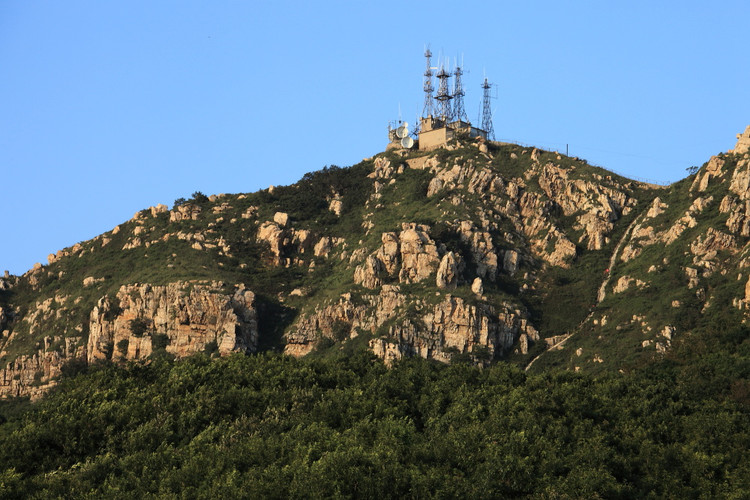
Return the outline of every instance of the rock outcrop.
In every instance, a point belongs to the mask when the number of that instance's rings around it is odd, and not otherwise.
[[[745,130],[742,134],[737,134],[737,141],[736,145],[733,150],[729,151],[738,154],[745,154],[750,152],[750,126],[747,126]]]
[[[628,290],[634,285],[638,288],[641,289],[647,286],[647,283],[639,279],[636,279],[629,276],[621,276],[614,286],[612,291],[616,294],[622,293]]]
[[[279,266],[304,265],[306,257],[327,257],[336,246],[343,243],[343,239],[326,236],[318,237],[310,230],[292,227],[287,213],[277,212],[274,216],[274,220],[261,223],[258,229],[256,238],[258,242],[263,242],[267,244],[270,251],[272,265]]]
[[[458,281],[458,273],[457,264],[454,253],[450,251],[443,256],[438,269],[436,279],[436,286],[441,289],[455,289]]]
[[[393,278],[398,278],[399,283],[415,283],[425,280],[438,270],[441,262],[435,242],[429,237],[429,227],[413,223],[403,223],[401,233],[390,232],[382,234],[381,239],[382,244],[377,250],[366,258],[365,262],[357,267],[354,272],[354,282],[372,290],[384,284],[381,273]]]
[[[709,161],[702,173],[699,173],[695,178],[691,187],[691,191],[697,190],[699,192],[703,192],[707,189],[711,179],[721,177],[724,173],[723,169],[725,164],[725,159],[714,155]]]
[[[383,285],[378,294],[364,295],[356,299],[349,293],[343,295],[335,302],[316,309],[313,313],[302,316],[285,336],[285,353],[297,356],[305,355],[311,351],[325,338],[339,341],[367,333],[374,334],[388,324],[386,336],[371,339],[370,346],[375,354],[389,362],[405,355],[416,355],[449,363],[453,353],[474,353],[479,361],[486,362],[507,351],[522,334],[528,340],[535,341],[539,339],[538,333],[522,311],[505,304],[500,312],[487,303],[469,304],[464,299],[447,294],[441,302],[431,305],[420,299],[416,299],[405,296],[398,285]]]
[[[415,355],[444,362],[450,362],[454,354],[470,354],[479,363],[486,363],[508,350],[520,336],[524,335],[526,339],[539,340],[538,332],[527,320],[522,312],[507,306],[498,312],[490,305],[481,303],[476,305],[469,304],[461,298],[447,295],[444,300],[430,308],[426,307],[424,313],[413,319],[407,318],[389,327],[387,335],[370,340],[370,346],[374,353],[389,363],[406,355]]]
[[[91,363],[109,360],[143,360],[155,350],[161,348],[179,358],[209,349],[213,346],[221,355],[236,351],[254,353],[258,342],[257,319],[254,304],[255,295],[241,285],[232,293],[221,292],[223,284],[219,282],[177,282],[165,286],[137,285],[123,285],[114,298],[102,297],[90,313],[88,343],[83,336],[84,325],[74,324],[56,332],[64,335],[45,336],[37,344],[34,352],[20,355],[0,370],[0,397],[40,397],[55,384],[65,364],[73,362]],[[20,320],[26,325],[29,336],[37,337],[48,330],[48,325],[65,324],[71,307],[76,307],[81,300],[62,295],[57,295],[35,304],[34,309]],[[3,329],[13,312],[0,306],[0,347],[4,347],[0,356],[7,355],[6,347],[18,340],[19,334]]]
[[[428,235],[429,227],[411,223],[405,223],[399,236],[401,259],[401,269],[399,273],[399,282],[404,283],[415,283],[426,279],[436,271],[440,261],[435,243]]]
[[[395,317],[400,308],[404,306],[406,298],[398,285],[383,285],[379,293],[356,298],[350,293],[343,294],[336,302],[317,307],[313,313],[302,315],[285,335],[285,353],[296,356],[301,356],[309,353],[321,339],[326,338],[337,340],[342,340],[357,335],[359,331],[366,332],[373,332],[389,320]]]
[[[87,358],[89,363],[108,359],[121,360],[135,360],[147,358],[159,345],[178,358],[203,351],[212,344],[222,355],[237,351],[254,352],[258,341],[257,320],[253,293],[241,286],[232,294],[221,293],[222,283],[200,283],[177,282],[164,286],[154,286],[146,284],[126,285],[122,286],[113,300],[107,297],[100,299],[90,316]]]
[[[71,337],[65,338],[48,336],[43,339],[42,344],[37,352],[31,355],[21,355],[0,371],[0,398],[15,397],[29,397],[33,400],[37,400],[57,383],[57,378],[61,375],[63,366],[72,360],[85,359],[85,347],[79,344],[81,338]]]
[[[479,277],[486,278],[494,281],[498,268],[498,257],[496,249],[492,241],[492,237],[489,231],[478,228],[470,221],[461,221],[456,228],[462,242],[468,244],[471,250],[471,259],[476,265],[476,272]]]
[[[730,194],[727,194],[722,200],[720,206],[720,212],[728,214],[726,225],[731,232],[745,237],[750,236],[750,159],[744,158],[739,160],[732,176],[729,187]]]
[[[587,249],[592,250],[601,250],[609,241],[608,235],[614,227],[613,223],[623,214],[627,214],[636,201],[622,191],[610,188],[597,183],[580,179],[570,179],[570,170],[562,168],[551,163],[547,163],[541,170],[539,177],[539,184],[547,196],[558,205],[566,216],[578,214],[578,220],[577,227],[583,229],[584,233],[581,241],[587,240]]]
[[[170,222],[177,222],[185,220],[197,220],[202,210],[200,206],[192,203],[184,203],[186,204],[179,205],[173,208],[173,209],[170,213]]]

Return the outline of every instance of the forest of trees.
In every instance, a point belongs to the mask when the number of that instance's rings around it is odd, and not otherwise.
[[[38,403],[6,402],[0,406],[0,497],[30,496],[38,498],[94,496],[141,498],[151,495],[196,498],[270,497],[445,498],[537,497],[552,498],[744,498],[750,490],[750,406],[745,357],[714,349],[699,364],[662,359],[631,374],[591,375],[563,372],[532,375],[502,362],[484,370],[463,364],[447,366],[419,359],[407,359],[389,368],[365,352],[348,357],[299,360],[272,353],[216,359],[202,354],[177,362],[157,358],[145,365],[93,367],[66,379],[51,395]],[[748,350],[746,334],[737,344]]]

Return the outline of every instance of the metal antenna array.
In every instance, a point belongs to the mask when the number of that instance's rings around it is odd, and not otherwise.
[[[425,52],[426,62],[426,70],[424,74],[425,79],[424,82],[424,87],[425,97],[424,106],[422,114],[423,117],[427,117],[433,115],[433,94],[434,88],[432,84],[432,76],[433,74],[431,64],[431,58],[432,54],[428,47]]]
[[[492,85],[488,81],[486,76],[482,85],[483,91],[483,104],[482,113],[481,128],[486,132],[488,140],[495,140],[492,116],[491,101],[491,95],[490,90]]]
[[[467,122],[469,121],[464,107],[464,97],[465,93],[462,86],[461,77],[463,73],[461,66],[457,65],[453,75],[455,75],[453,96],[454,100],[453,109],[453,113],[455,121],[462,121]]]
[[[449,123],[453,118],[450,101],[453,97],[449,92],[449,87],[448,80],[450,76],[450,73],[446,71],[444,66],[441,65],[440,70],[436,76],[439,80],[438,94],[434,97],[438,102],[438,106],[437,115],[445,124]]]

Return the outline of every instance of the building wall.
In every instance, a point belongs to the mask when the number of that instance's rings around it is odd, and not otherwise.
[[[453,138],[454,134],[453,130],[444,127],[419,133],[419,150],[427,150],[436,148],[446,144],[449,140]]]
[[[470,124],[462,122],[455,122],[448,125],[433,129],[429,127],[423,128],[419,135],[419,150],[430,150],[442,146],[455,137],[457,132],[466,133],[470,138],[481,137],[486,138],[486,132],[480,129],[471,126]],[[423,119],[423,127],[426,121]]]

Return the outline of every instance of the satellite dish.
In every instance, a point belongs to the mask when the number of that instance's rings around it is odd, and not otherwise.
[[[414,144],[414,140],[411,137],[407,136],[401,139],[401,146],[406,149],[408,149],[412,148]]]
[[[399,126],[396,130],[396,134],[397,138],[402,139],[408,135],[408,129],[406,125],[406,124]]]

